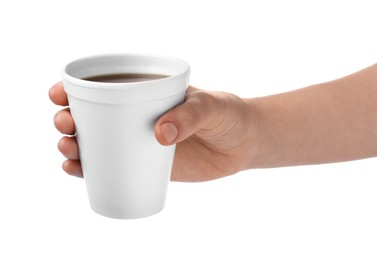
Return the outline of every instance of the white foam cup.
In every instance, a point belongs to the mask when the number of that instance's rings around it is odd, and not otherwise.
[[[68,95],[70,108],[76,127],[81,163],[91,207],[95,212],[108,217],[117,218],[139,218],[152,215],[162,210],[164,205],[174,157],[175,145],[169,146],[163,146],[158,143],[154,135],[154,125],[158,118],[168,110],[183,102],[189,78],[189,65],[184,61],[174,58],[149,55],[129,54],[108,54],[83,58],[69,63],[63,68],[62,75],[64,88]],[[89,81],[83,79],[93,76],[124,73],[139,74],[156,74],[169,76],[159,79],[139,82],[125,83],[109,83]]]

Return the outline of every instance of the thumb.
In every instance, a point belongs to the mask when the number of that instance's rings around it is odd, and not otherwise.
[[[155,136],[159,143],[163,145],[171,145],[184,140],[194,134],[200,129],[208,127],[209,120],[211,117],[212,106],[213,102],[209,102],[214,98],[207,92],[198,90],[190,87],[187,93],[185,102],[162,115],[156,123],[154,128]]]

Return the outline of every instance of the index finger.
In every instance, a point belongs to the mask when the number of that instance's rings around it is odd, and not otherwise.
[[[51,100],[54,104],[64,106],[68,106],[68,100],[67,95],[64,89],[63,82],[59,81],[61,82],[56,83],[49,91],[49,96]]]

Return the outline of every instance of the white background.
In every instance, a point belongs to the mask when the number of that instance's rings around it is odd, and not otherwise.
[[[61,135],[53,128],[52,117],[59,109],[48,100],[48,89],[60,79],[60,70],[67,61],[88,55],[111,52],[146,52],[179,57],[190,63],[192,69],[191,84],[204,89],[228,91],[244,97],[261,96],[290,90],[337,78],[371,65],[377,61],[377,19],[375,1],[291,1],[218,1],[148,1],[144,0],[122,1],[14,1],[0,2],[0,153],[0,259],[184,259],[377,259],[377,160],[373,159],[337,164],[247,171],[216,181],[196,184],[170,183],[166,208],[155,216],[138,220],[114,220],[97,215],[90,209],[83,180],[66,175],[61,169],[62,157],[55,146]]]

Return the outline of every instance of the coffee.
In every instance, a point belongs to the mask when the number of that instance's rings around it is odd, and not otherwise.
[[[117,74],[110,74],[93,76],[85,78],[82,80],[98,82],[111,83],[126,83],[139,82],[155,80],[164,78],[169,77],[165,75],[153,74],[144,74],[130,73],[126,73],[122,74],[121,73]]]

